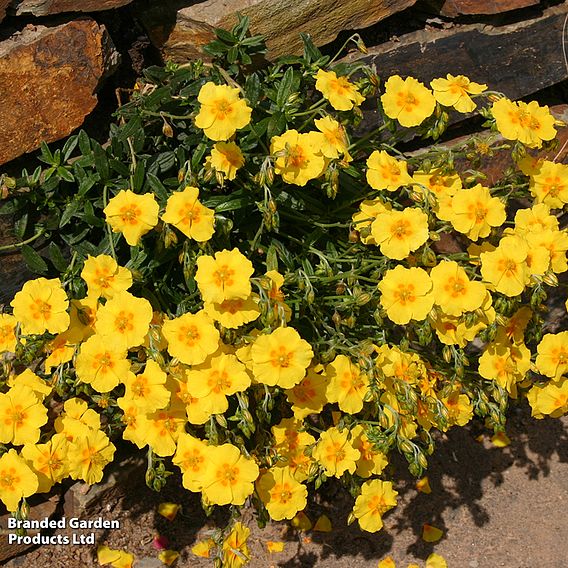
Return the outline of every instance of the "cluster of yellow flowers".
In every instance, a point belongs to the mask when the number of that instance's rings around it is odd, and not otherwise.
[[[195,244],[196,258],[192,272],[198,296],[194,310],[179,313],[174,305],[164,312],[148,296],[131,294],[137,275],[104,253],[84,259],[81,274],[88,293],[82,298],[69,297],[61,280],[41,278],[26,283],[11,303],[13,314],[0,314],[0,349],[5,361],[41,335],[46,339],[45,355],[35,369],[17,373],[11,366],[0,394],[0,443],[12,446],[0,458],[0,498],[10,511],[16,511],[22,498],[47,490],[66,477],[97,483],[115,451],[95,407],[116,413],[123,438],[180,468],[184,488],[201,493],[204,505],[242,505],[254,494],[273,520],[291,519],[306,507],[309,487],[330,477],[358,479],[353,514],[364,531],[379,531],[384,513],[397,504],[393,482],[382,479],[394,443],[422,469],[428,463],[419,445],[429,439],[428,431],[466,425],[476,410],[487,415],[488,395],[483,391],[475,402],[465,386],[468,371],[514,399],[525,392],[535,417],[558,416],[568,412],[568,332],[548,333],[527,346],[526,330],[539,312],[519,300],[558,282],[556,275],[567,271],[568,234],[554,213],[568,204],[568,166],[526,155],[518,164],[533,200],[513,211],[504,196],[478,182],[465,181],[449,166],[418,164],[385,146],[365,152],[350,142],[343,113],[352,112],[365,98],[347,76],[320,69],[315,75],[315,88],[338,114],[318,106],[313,130],[290,129],[270,139],[266,180],[278,174],[283,186],[304,186],[335,168],[361,167],[360,193],[344,231],[353,255],[376,264],[377,271],[358,280],[369,284],[365,292],[349,292],[361,310],[375,298],[377,325],[356,346],[330,336],[323,344],[302,330],[299,304],[288,300],[296,285],[309,286],[301,272],[269,270],[244,254],[247,245],[215,249],[216,212],[199,201],[201,188],[183,184],[162,203],[154,194],[121,189],[103,207],[107,225],[131,246],[144,247],[143,236],[168,224]],[[227,182],[246,175],[247,153],[237,145],[237,132],[251,124],[253,112],[237,87],[206,82],[200,89],[194,124],[212,144],[203,171],[220,173]],[[390,77],[379,102],[387,118],[405,127],[418,127],[441,107],[470,113],[487,88],[462,76],[433,79],[430,89],[413,78]],[[555,120],[546,106],[513,102],[492,94],[490,112],[502,137],[536,149],[556,137]],[[455,235],[463,249],[457,255],[433,252],[444,232]],[[419,345],[441,343],[445,361],[438,366]],[[336,283],[339,306],[350,278],[332,273],[328,279]],[[58,418],[48,421],[48,408],[59,403]],[[395,342],[405,325],[416,335]],[[71,387],[62,388],[64,371],[72,371]],[[337,330],[344,324],[341,314],[335,313]],[[231,425],[238,422],[246,442]],[[388,341],[382,329],[395,329]]]

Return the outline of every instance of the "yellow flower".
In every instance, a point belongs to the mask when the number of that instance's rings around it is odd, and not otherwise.
[[[320,515],[316,521],[313,527],[313,532],[323,532],[325,533],[332,532],[333,529],[331,521],[327,515]]]
[[[105,214],[107,223],[111,226],[113,232],[118,232],[123,234],[127,243],[131,246],[138,245],[142,236],[150,231],[157,225],[158,221],[159,206],[152,193],[148,193],[141,195],[136,194],[129,190],[120,190],[118,194],[109,201],[107,206],[103,210]]]
[[[40,429],[47,421],[47,409],[41,402],[29,386],[19,384],[9,389],[7,393],[0,393],[0,443],[11,443],[17,446],[29,443],[36,443],[40,436]]]
[[[104,467],[112,461],[116,448],[110,441],[106,434],[99,430],[94,430],[83,436],[79,437],[69,445],[68,462],[69,470],[70,474],[73,479],[81,479],[90,485],[97,483],[102,479]]]
[[[323,134],[321,148],[321,153],[327,158],[336,159],[343,155],[345,159],[350,160],[348,153],[348,148],[349,144],[345,128],[337,121],[330,116],[326,116],[322,118],[314,120],[315,127]]]
[[[462,181],[458,174],[454,173],[447,173],[440,168],[433,168],[428,173],[420,170],[415,171],[412,177],[418,186],[423,193],[425,188],[434,194],[438,200],[448,197],[453,196],[458,190],[462,189]]]
[[[346,111],[351,109],[355,106],[359,106],[365,99],[358,91],[358,88],[350,82],[347,78],[342,76],[338,77],[334,71],[326,71],[319,69],[316,75],[316,89],[321,92],[325,99],[329,101],[331,105],[335,110]]]
[[[158,505],[158,513],[169,521],[172,522],[176,517],[181,508],[181,505],[175,503],[167,502],[163,502]]]
[[[150,422],[148,421],[146,411],[130,398],[125,397],[117,398],[117,405],[123,411],[123,415],[120,420],[125,426],[122,435],[123,439],[131,442],[141,449],[147,445],[150,428]]]
[[[239,129],[243,128],[249,124],[251,117],[252,110],[239,95],[239,89],[225,85],[216,85],[212,82],[208,82],[199,89],[198,101],[201,105],[200,110],[195,119],[195,124],[198,128],[203,129],[206,136],[215,141],[227,141]]]
[[[38,490],[38,481],[36,476],[31,469],[21,457],[17,453],[15,449],[10,449],[0,457],[0,499],[10,512],[15,512],[21,499],[33,495]]]
[[[143,373],[136,375],[128,375],[124,381],[126,387],[125,396],[146,412],[152,412],[156,410],[164,408],[169,402],[171,394],[167,389],[165,385],[166,381],[166,374],[154,360],[148,359]]]
[[[546,414],[556,418],[568,413],[568,379],[563,378],[556,383],[550,382],[544,386],[534,385],[526,395],[532,410],[532,416],[536,418],[543,418]]]
[[[7,382],[8,386],[13,387],[17,385],[24,385],[28,387],[32,390],[39,401],[43,401],[47,395],[51,393],[53,387],[33,372],[28,368],[21,373],[10,377]]]
[[[549,206],[544,203],[534,204],[531,209],[519,209],[515,214],[515,232],[519,234],[536,233],[546,230],[550,230],[554,231],[559,229],[559,222],[556,216],[551,214]]]
[[[322,433],[313,451],[312,455],[322,466],[326,475],[331,476],[340,477],[346,471],[353,474],[357,466],[356,463],[360,456],[360,452],[353,447],[348,439],[349,430],[345,429],[342,433],[337,427],[332,427]]]
[[[147,442],[154,452],[158,455],[163,457],[173,455],[176,450],[176,445],[180,435],[185,431],[185,427],[187,420],[185,409],[179,402],[175,401],[167,408],[158,410],[150,414],[146,415],[148,421]]]
[[[23,447],[21,452],[22,456],[28,463],[38,478],[38,487],[37,492],[41,493],[49,491],[54,484],[63,480],[67,475],[67,463],[68,441],[64,434],[55,434],[47,443],[41,444],[27,444]]]
[[[200,541],[195,545],[191,548],[191,552],[195,555],[199,557],[206,558],[210,558],[211,554],[211,550],[215,547],[215,543],[212,538],[206,540]]]
[[[51,369],[71,360],[74,356],[77,345],[82,338],[82,334],[78,333],[70,328],[68,330],[58,335],[46,345],[46,350],[50,355],[45,359],[44,364],[45,374],[50,373]]]
[[[279,136],[275,136],[271,139],[270,152],[275,158],[274,166],[276,173],[280,174],[283,180],[288,183],[304,187],[308,181],[319,177],[325,171],[326,160],[321,151],[321,133],[312,132],[308,133],[300,133],[295,130],[288,130]]]
[[[496,290],[510,297],[516,296],[522,293],[528,280],[529,273],[526,261],[529,250],[527,245],[520,239],[516,239],[509,237],[505,237],[501,241],[498,247],[492,252],[486,252],[481,254],[481,273],[484,280],[492,284]]]
[[[246,540],[250,537],[250,529],[239,522],[236,522],[228,536],[225,539],[222,546],[222,564],[223,568],[240,568],[250,560],[250,555]]]
[[[136,297],[125,291],[116,294],[110,299],[97,311],[97,319],[95,327],[97,334],[117,348],[127,349],[138,346],[143,343],[145,337],[149,330],[149,326],[153,316],[152,306],[147,299]]]
[[[378,215],[371,225],[371,234],[376,244],[380,246],[381,253],[391,259],[401,260],[409,256],[410,252],[415,251],[427,241],[429,236],[428,217],[423,211],[417,208],[406,208],[401,211],[387,211]]]
[[[350,432],[351,438],[351,443],[354,448],[360,452],[360,457],[357,461],[356,474],[363,478],[367,478],[374,474],[379,476],[384,468],[388,465],[388,461],[385,455],[381,452],[374,449],[373,445],[369,440],[366,433],[366,427],[358,423]]]
[[[260,498],[266,506],[271,519],[276,520],[290,519],[294,517],[297,512],[304,509],[307,503],[307,489],[304,485],[297,481],[291,473],[289,467],[278,467],[270,469],[260,477],[257,483],[257,490]]]
[[[219,332],[207,314],[202,310],[195,314],[186,313],[176,318],[163,322],[162,333],[168,343],[167,349],[169,354],[178,358],[183,364],[194,365],[203,363],[208,356],[216,351],[219,345]]]
[[[501,226],[506,219],[505,205],[496,197],[491,196],[489,189],[478,184],[472,188],[459,190],[453,197],[451,203],[452,215],[450,221],[455,230],[468,236],[471,240],[476,241],[481,237],[486,237],[490,234],[491,228]]]
[[[407,171],[407,163],[402,160],[397,160],[384,151],[380,151],[374,150],[366,161],[368,169],[366,175],[367,182],[373,189],[393,191],[412,182],[412,178]]]
[[[495,381],[509,392],[513,398],[516,398],[517,392],[516,384],[524,379],[530,368],[531,362],[530,360],[531,354],[527,347],[523,345],[513,345],[509,343],[492,342],[487,345],[479,359],[479,374],[486,379]]]
[[[568,232],[565,230],[543,230],[543,231],[526,235],[526,239],[530,249],[543,247],[549,251],[550,255],[550,267],[554,273],[561,273],[568,270],[568,262],[566,254],[568,250]]]
[[[432,80],[430,84],[434,92],[435,99],[442,105],[455,108],[458,112],[465,113],[471,112],[476,108],[476,104],[472,100],[469,95],[478,95],[487,89],[487,85],[473,82],[463,75],[454,76],[448,73],[446,79],[440,78]]]
[[[222,414],[228,409],[228,396],[245,390],[250,386],[251,382],[245,366],[239,361],[235,355],[221,353],[220,355],[212,357],[207,362],[192,370],[187,372],[187,390],[191,396],[200,399],[200,404],[206,412],[213,414]]]
[[[87,339],[95,333],[94,326],[96,322],[96,317],[99,305],[97,296],[88,296],[80,300],[71,300],[70,321],[69,331],[78,337],[83,341]]]
[[[261,312],[258,306],[258,294],[252,294],[247,299],[227,299],[220,303],[205,302],[203,309],[214,321],[218,321],[224,328],[235,329],[258,318]]]
[[[365,373],[345,355],[338,355],[326,368],[326,372],[329,382],[326,393],[327,400],[330,402],[338,402],[339,408],[350,415],[362,411],[364,399],[369,385],[369,379]]]
[[[450,426],[454,425],[463,426],[469,422],[473,416],[473,407],[468,396],[464,394],[460,394],[458,390],[454,391],[447,397],[442,398],[441,401],[446,407],[448,411],[448,425]]]
[[[306,376],[296,385],[292,389],[286,390],[286,395],[288,400],[291,404],[294,417],[300,420],[313,413],[319,413],[328,401],[326,391],[329,380],[326,376],[318,373],[311,367],[307,372]]]
[[[163,550],[158,554],[158,558],[164,565],[170,566],[180,557],[180,553],[176,551],[172,550]]]
[[[413,77],[407,77],[404,81],[399,75],[394,75],[389,78],[385,85],[385,93],[381,96],[381,100],[385,114],[392,119],[396,119],[403,127],[411,127],[419,125],[434,112],[436,101],[431,91]]]
[[[126,268],[119,266],[113,258],[107,255],[102,254],[95,257],[88,255],[85,261],[81,275],[87,284],[89,296],[97,298],[101,296],[105,298],[111,298],[116,294],[120,292],[125,291],[132,285],[132,273]]]
[[[425,568],[448,568],[446,560],[441,556],[435,553],[431,553],[426,560]]]
[[[537,203],[542,203],[546,205],[550,208],[562,208],[568,201],[568,165],[547,161],[543,161],[535,174],[531,175],[529,189],[535,198]]]
[[[68,441],[73,441],[79,436],[85,436],[91,431],[100,429],[100,418],[96,411],[88,408],[87,402],[77,398],[71,398],[64,402],[64,411],[55,421],[55,429],[57,433],[63,433]]]
[[[247,497],[254,492],[254,481],[258,478],[259,470],[253,459],[249,459],[243,456],[238,448],[230,444],[225,444],[218,446],[207,446],[207,469],[203,481],[202,494],[213,504],[222,505],[230,504],[237,505],[243,505]]]
[[[394,489],[391,482],[378,480],[371,480],[364,483],[361,488],[361,494],[357,497],[353,511],[354,516],[358,519],[360,528],[369,532],[376,532],[383,527],[382,516],[397,504],[396,498],[398,494]]]
[[[370,231],[372,223],[378,215],[392,209],[390,204],[386,204],[379,198],[372,200],[364,200],[359,206],[359,211],[352,216],[352,220],[354,227],[360,234],[360,238],[362,243],[369,245],[376,243]]]
[[[419,321],[424,320],[432,308],[435,298],[432,292],[432,281],[424,269],[412,267],[408,269],[399,265],[393,269],[388,270],[378,287],[381,293],[380,305],[385,309],[390,320],[398,324],[407,324],[412,319]]]
[[[125,551],[112,549],[104,545],[97,546],[97,559],[100,565],[110,564],[114,568],[131,568],[134,562],[134,555]]]
[[[300,337],[299,333],[294,329],[289,327],[285,328],[280,327],[268,334],[259,336],[255,341],[251,350],[251,356],[253,364],[253,372],[257,381],[270,386],[279,386],[285,389],[290,389],[300,382],[304,377],[313,356],[313,352],[309,343]]]
[[[439,541],[443,535],[443,531],[435,527],[428,524],[424,524],[423,527],[422,539],[426,542],[430,543]]]
[[[179,401],[184,405],[187,417],[190,424],[201,425],[208,421],[211,415],[202,405],[199,399],[190,395],[188,388],[187,376],[189,372],[189,369],[183,368],[180,376],[175,377],[172,388],[172,392],[173,396],[172,400]]]
[[[214,257],[206,255],[200,256],[197,260],[197,271],[195,277],[204,302],[215,303],[221,303],[225,300],[232,299],[247,299],[251,293],[251,287],[250,278],[254,271],[253,264],[235,247],[232,251],[226,250],[216,252]]]
[[[189,186],[184,188],[182,192],[175,192],[168,198],[165,211],[161,217],[163,221],[174,226],[182,232],[186,236],[193,239],[198,242],[204,242],[209,240],[212,236],[214,232],[214,210],[208,208],[202,205],[198,200],[199,189]]]
[[[56,279],[39,278],[34,280],[27,281],[9,304],[13,307],[13,315],[22,324],[22,331],[23,335],[41,334],[46,331],[55,334],[65,331],[69,327],[70,319],[68,312],[69,301],[60,281]]]
[[[85,342],[81,346],[75,365],[77,377],[82,381],[89,384],[97,391],[101,393],[109,392],[125,379],[130,371],[130,363],[126,358],[126,349],[121,345],[116,343],[115,339],[104,338],[98,335],[93,335]]]
[[[5,314],[0,314],[0,353],[8,351],[9,352],[15,352],[17,341],[15,333],[16,324],[19,322],[13,315]]]
[[[182,483],[185,488],[191,491],[196,492],[201,491],[202,485],[207,467],[207,442],[183,432],[179,435],[175,454],[172,459],[173,463],[177,465],[182,471]]]
[[[285,544],[284,542],[280,541],[266,541],[265,545],[267,550],[270,554],[275,553],[283,552]]]
[[[466,272],[457,262],[443,260],[431,270],[430,276],[433,283],[433,293],[435,298],[435,302],[442,310],[446,315],[459,316],[468,311],[473,311],[481,306],[485,298],[487,291],[485,287],[481,282],[471,281],[468,277]]]
[[[529,147],[538,148],[542,147],[542,141],[552,140],[557,135],[554,127],[555,119],[550,113],[548,106],[540,107],[536,100],[529,103],[520,102],[512,102],[504,97],[493,103],[491,111],[496,121],[497,128],[504,138],[512,140],[518,140]]]
[[[218,142],[212,148],[210,157],[207,158],[207,164],[213,167],[217,172],[222,172],[229,181],[235,179],[238,169],[244,165],[245,160],[239,147],[233,142]]]
[[[568,370],[568,331],[564,331],[556,334],[545,334],[537,347],[537,355],[535,363],[539,372],[555,380],[559,380],[562,375]]]

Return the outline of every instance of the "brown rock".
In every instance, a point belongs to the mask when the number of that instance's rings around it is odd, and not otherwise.
[[[20,34],[0,43],[0,164],[37,148],[42,141],[51,142],[65,137],[82,124],[85,116],[91,112],[97,102],[96,92],[102,79],[113,71],[118,62],[118,56],[104,26],[98,25],[93,19],[84,18],[55,27],[29,26]]]
[[[9,514],[5,514],[0,517],[0,563],[4,564],[6,560],[20,555],[24,553],[29,549],[35,546],[34,544],[26,544],[14,542],[9,543],[9,534],[16,534],[16,529],[8,529],[8,519],[12,516]],[[38,520],[49,519],[53,517],[61,498],[60,488],[54,488],[50,494],[37,495],[31,498],[31,501],[36,501],[36,503],[30,505],[29,520]],[[41,531],[28,529],[27,534],[31,536]]]
[[[0,22],[2,21],[6,14],[6,9],[11,2],[11,0],[0,0]]]
[[[456,17],[462,15],[492,15],[539,4],[539,0],[493,0],[489,2],[486,0],[445,0],[439,10],[440,15],[451,17]]]
[[[133,0],[22,0],[17,6],[16,15],[31,13],[36,16],[43,16],[67,12],[90,12],[106,10],[121,7],[131,2]]]
[[[454,26],[450,29],[413,32],[399,37],[397,41],[387,42],[369,50],[368,54],[349,58],[375,66],[380,76],[386,79],[391,75],[412,76],[427,84],[434,78],[451,74],[462,74],[477,82],[487,84],[489,89],[505,93],[508,97],[516,99],[526,96],[567,79],[568,74],[562,51],[564,22],[568,11],[566,3],[546,9],[538,17],[502,26],[492,26],[480,24]]]
[[[159,4],[155,3],[142,10],[142,17],[152,40],[162,51],[164,58],[183,61],[201,54],[199,48],[214,37],[213,31],[214,27],[231,28],[237,21],[237,13],[250,17],[252,33],[264,35],[267,41],[270,59],[285,54],[296,54],[302,52],[301,32],[309,33],[316,44],[321,45],[334,40],[340,31],[365,28],[413,5],[416,0],[355,0],[339,2],[335,0],[209,0],[187,6],[188,1],[170,0]]]

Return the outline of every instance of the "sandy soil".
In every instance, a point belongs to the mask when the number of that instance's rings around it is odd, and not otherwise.
[[[450,568],[563,568],[568,566],[568,546],[566,512],[568,501],[568,419],[533,421],[525,410],[513,410],[507,430],[512,443],[503,449],[492,445],[489,434],[475,425],[465,429],[454,429],[442,438],[428,470],[432,493],[428,495],[416,491],[414,481],[405,472],[402,462],[393,466],[399,498],[399,506],[384,518],[385,528],[373,535],[359,530],[356,524],[346,527],[346,519],[353,501],[338,485],[328,485],[318,503],[311,503],[307,511],[312,521],[325,512],[333,522],[332,533],[298,532],[285,523],[271,523],[263,530],[258,529],[251,511],[245,511],[244,520],[252,529],[249,545],[253,559],[249,567],[313,568],[376,568],[378,561],[389,555],[403,568],[411,561],[423,566],[425,558],[433,551],[444,556]],[[107,498],[99,504],[104,518],[120,520],[121,529],[96,531],[96,543],[130,551],[136,555],[140,567],[142,558],[156,558],[157,552],[152,546],[153,535],[160,534],[169,538],[171,548],[182,553],[175,566],[200,568],[212,565],[211,561],[195,557],[189,549],[216,525],[221,526],[228,520],[228,511],[220,511],[207,520],[194,495],[180,488],[179,479],[173,475],[161,495],[146,489],[142,473],[131,475],[129,490],[117,498]],[[27,567],[79,568],[97,566],[94,546],[44,546],[8,562],[7,568]],[[171,523],[157,514],[157,505],[164,500],[182,504],[184,512]],[[425,543],[421,537],[424,522],[444,530],[443,538],[435,544]],[[264,545],[269,540],[286,542],[283,553],[268,554]]]

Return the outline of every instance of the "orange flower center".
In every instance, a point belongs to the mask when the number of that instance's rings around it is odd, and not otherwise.
[[[308,158],[305,153],[303,148],[299,145],[297,145],[288,147],[286,158],[286,167],[299,168],[305,167],[308,162]]]
[[[220,99],[211,104],[218,120],[222,120],[224,119],[233,112],[233,108],[232,103],[225,99]]]
[[[465,295],[466,291],[465,281],[458,277],[451,277],[444,288],[446,292],[450,293],[451,296],[455,298],[460,295]]]
[[[51,312],[51,305],[44,301],[37,298],[31,306],[32,317],[36,320],[42,318],[46,320],[50,318]]]
[[[197,326],[193,325],[189,325],[185,326],[181,326],[178,338],[181,342],[183,342],[190,346],[194,345],[200,338],[200,334]]]
[[[216,285],[220,287],[224,285],[229,286],[233,285],[233,278],[232,278],[235,273],[233,269],[229,268],[228,265],[222,265],[218,270],[214,272],[213,276]]]
[[[0,473],[0,486],[4,489],[12,489],[14,485],[15,485],[20,481],[15,468],[10,468],[9,470],[5,470]]]
[[[212,391],[217,394],[225,391],[231,387],[231,382],[229,378],[228,373],[224,371],[218,371],[216,370],[211,372],[209,377],[208,384],[213,387]]]
[[[114,367],[114,362],[111,354],[107,352],[100,354],[98,358],[94,361],[93,367],[101,370],[103,373],[106,372]]]
[[[397,298],[398,302],[404,305],[415,302],[416,298],[415,292],[415,288],[413,284],[399,284],[398,289],[395,293],[395,298]]]
[[[115,329],[121,333],[124,333],[133,329],[132,321],[133,315],[131,312],[120,311],[115,320]]]
[[[391,225],[391,232],[392,236],[400,240],[402,240],[411,233],[411,225],[408,220],[402,219],[397,221]]]
[[[217,479],[223,486],[232,485],[236,485],[239,480],[239,468],[231,464],[225,463],[217,470]]]
[[[120,209],[120,217],[122,222],[126,224],[134,225],[138,223],[138,218],[141,214],[140,208],[133,204],[128,205],[124,206]]]
[[[286,368],[290,366],[293,357],[293,353],[287,351],[285,346],[280,346],[278,349],[272,350],[270,354],[271,362],[273,367],[280,367]]]

